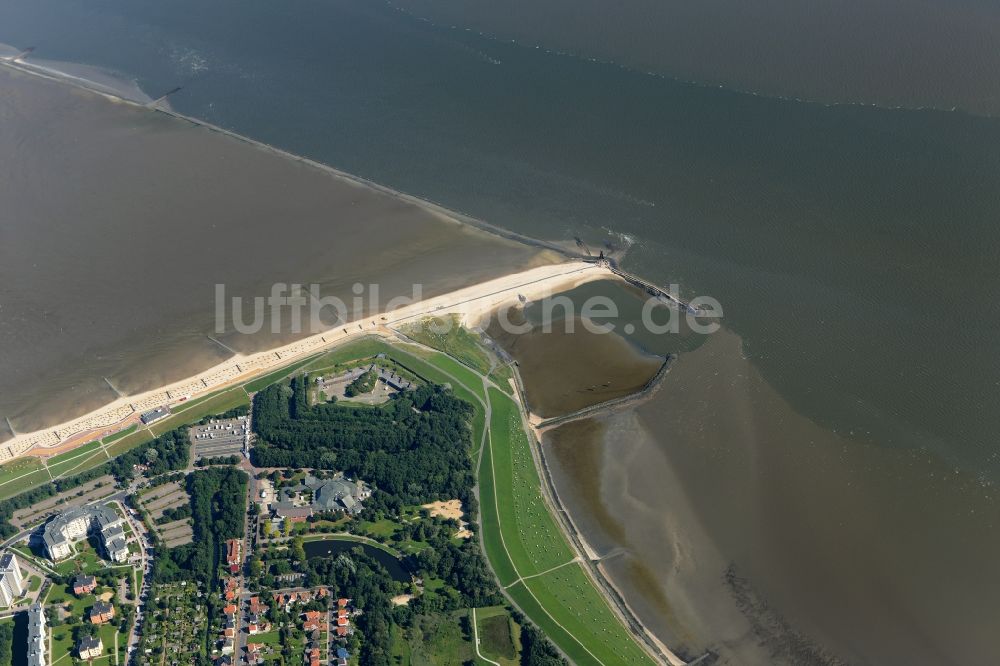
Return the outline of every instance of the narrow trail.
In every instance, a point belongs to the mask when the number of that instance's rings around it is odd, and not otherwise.
[[[571,560],[555,566],[542,572],[526,576],[520,577],[515,581],[503,587],[505,590],[521,582],[545,575],[570,565],[582,562],[583,561],[581,557],[577,556]]]
[[[474,642],[477,656],[481,659],[495,666],[502,666],[497,662],[492,660],[484,656],[480,650],[480,640],[478,634],[478,627],[475,607],[472,610],[472,619]]]

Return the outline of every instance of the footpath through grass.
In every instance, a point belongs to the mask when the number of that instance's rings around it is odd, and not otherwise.
[[[0,467],[0,499],[5,499],[11,497],[42,483],[48,482],[50,478],[41,460],[35,457],[16,459]]]
[[[615,614],[574,556],[567,540],[543,501],[540,481],[517,404],[503,392],[490,387],[489,397],[492,408],[489,445],[483,456],[479,477],[483,536],[486,553],[503,585],[519,607],[575,664],[655,664]]]
[[[70,474],[85,466],[93,457],[101,460],[108,460],[101,448],[102,442],[98,440],[94,440],[72,450],[51,458],[46,463],[50,474],[54,477]]]

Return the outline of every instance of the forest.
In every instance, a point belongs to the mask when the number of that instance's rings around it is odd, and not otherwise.
[[[474,482],[470,456],[472,407],[441,386],[424,386],[412,391],[396,394],[390,402],[378,407],[364,405],[352,406],[343,403],[308,405],[307,396],[308,376],[300,376],[285,384],[274,384],[256,395],[253,408],[253,426],[260,439],[252,451],[254,465],[261,467],[303,467],[341,470],[350,476],[359,478],[406,503],[419,503],[452,498],[468,500]]]

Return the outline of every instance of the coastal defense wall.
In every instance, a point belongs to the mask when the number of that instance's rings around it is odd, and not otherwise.
[[[543,420],[533,425],[534,429],[539,433],[574,421],[595,417],[625,409],[647,400],[660,388],[665,377],[676,358],[676,355],[668,355],[657,372],[640,391],[632,394],[586,407],[571,413]]]
[[[569,539],[580,558],[587,575],[611,604],[613,611],[658,662],[672,666],[685,666],[688,662],[675,653],[644,626],[618,589],[605,574],[600,566],[600,560],[576,526],[558,494],[536,430],[530,427],[525,430],[529,438],[532,455],[539,473],[544,498],[549,505],[549,511],[554,516]],[[672,357],[668,358],[657,373],[640,392],[620,399],[632,403],[655,392],[669,368]],[[523,423],[528,425],[530,415],[526,410],[526,398],[522,378],[515,368],[514,376],[517,402],[520,409]],[[597,409],[606,408],[620,400],[613,400],[592,407]]]

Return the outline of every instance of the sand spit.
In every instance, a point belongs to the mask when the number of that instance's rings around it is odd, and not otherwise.
[[[357,337],[374,333],[390,335],[386,329],[426,315],[457,314],[465,321],[482,317],[487,312],[522,299],[532,300],[542,298],[592,280],[614,279],[614,274],[605,267],[582,261],[548,265],[512,274],[408,305],[386,313],[351,322],[278,348],[250,355],[239,354],[193,377],[150,391],[118,399],[87,415],[43,430],[20,434],[0,446],[0,461],[7,461],[23,455],[45,455],[57,447],[63,451],[102,435],[117,431],[134,422],[138,413],[166,405],[173,406],[245,381]]]

